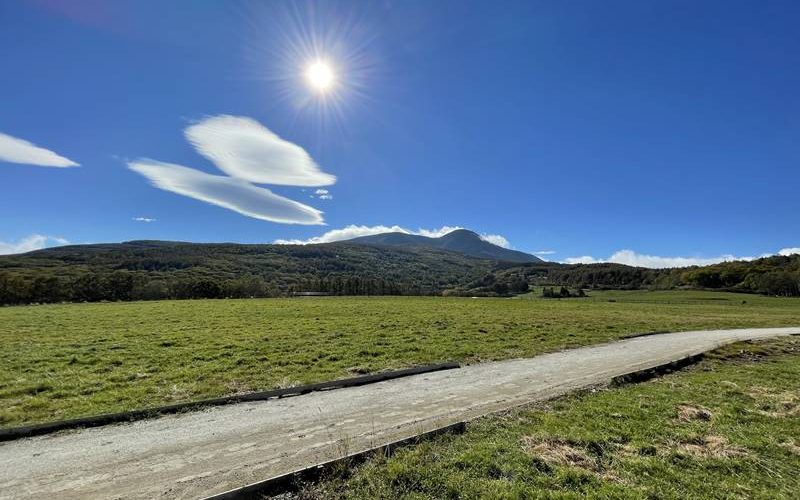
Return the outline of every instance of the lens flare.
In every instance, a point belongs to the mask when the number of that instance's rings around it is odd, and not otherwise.
[[[307,82],[315,89],[319,91],[326,91],[334,82],[334,74],[330,66],[324,62],[318,61],[308,66],[305,74]]]
[[[356,8],[344,2],[317,3],[287,2],[251,2],[242,4],[242,12],[244,57],[247,63],[243,78],[262,83],[264,109],[271,111],[277,106],[293,113],[292,125],[303,128],[312,135],[315,148],[321,149],[345,136],[348,121],[357,113],[362,112],[377,99],[375,89],[387,80],[385,61],[381,59],[377,42],[380,37],[374,25],[364,21],[381,14],[384,7],[377,2]]]

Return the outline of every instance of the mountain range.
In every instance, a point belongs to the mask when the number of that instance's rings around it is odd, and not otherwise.
[[[530,286],[565,286],[577,288],[650,289],[696,288],[794,296],[800,295],[800,255],[768,257],[751,261],[728,262],[702,267],[666,269],[645,269],[610,263],[569,265],[543,261],[535,256],[493,245],[469,230],[458,230],[437,238],[399,233],[386,233],[332,243],[301,245],[173,242],[151,241],[62,246],[13,255],[0,255],[0,305],[40,303],[170,299],[274,297],[314,292],[335,295],[429,295],[506,296],[528,290]]]

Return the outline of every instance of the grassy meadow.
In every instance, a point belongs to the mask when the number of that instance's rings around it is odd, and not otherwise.
[[[788,326],[800,324],[800,300],[725,293],[671,292],[593,292],[585,299],[540,299],[534,294],[514,299],[489,299],[414,297],[324,297],[320,298],[166,301],[68,304],[0,307],[0,426],[8,427],[325,380],[425,363],[456,360],[465,363],[529,356],[577,346],[610,341],[632,333],[717,328]]]
[[[307,485],[297,496],[306,499],[325,498],[370,499],[374,498],[423,499],[454,498],[468,499],[567,498],[779,498],[794,499],[800,489],[800,338],[793,337],[762,343],[739,343],[722,348],[695,367],[640,384],[580,393],[471,422],[463,435],[446,436],[401,449],[391,458],[376,457],[355,468],[342,467],[318,484]]]

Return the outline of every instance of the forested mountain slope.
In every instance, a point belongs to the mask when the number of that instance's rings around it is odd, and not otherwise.
[[[0,256],[0,303],[52,302],[66,300],[120,300],[170,298],[274,296],[299,291],[323,291],[338,294],[430,294],[461,285],[489,273],[495,265],[492,261],[467,257],[453,252],[420,248],[387,248],[337,243],[320,245],[274,245],[208,244],[154,241],[132,241],[127,243],[65,246],[16,255]]]
[[[300,292],[321,292],[336,295],[474,295],[502,296],[526,292],[531,285],[559,285],[573,288],[642,289],[699,288],[788,296],[800,296],[800,255],[770,257],[747,262],[729,262],[709,266],[658,270],[611,264],[569,265],[545,262],[520,263],[469,257],[457,252],[424,247],[371,244],[335,243],[312,245],[207,244],[157,241],[132,241],[124,243],[64,246],[15,255],[0,256],[0,304],[14,304],[83,301],[285,296]]]
[[[479,258],[510,262],[526,263],[543,262],[540,258],[530,254],[501,247],[485,240],[476,233],[465,229],[458,229],[439,237],[429,237],[398,232],[385,233],[360,237],[349,240],[346,242],[367,245],[390,246],[412,248],[424,248],[448,250]]]

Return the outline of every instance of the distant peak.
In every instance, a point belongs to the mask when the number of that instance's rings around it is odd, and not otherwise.
[[[474,257],[501,261],[518,262],[542,262],[536,256],[498,246],[491,242],[486,240],[477,233],[468,229],[457,229],[438,237],[432,237],[398,232],[386,233],[358,237],[347,241],[351,243],[388,246],[425,247],[451,251]]]
[[[471,230],[467,229],[456,229],[440,237],[457,236],[469,236],[477,238],[481,238],[479,234]]]

